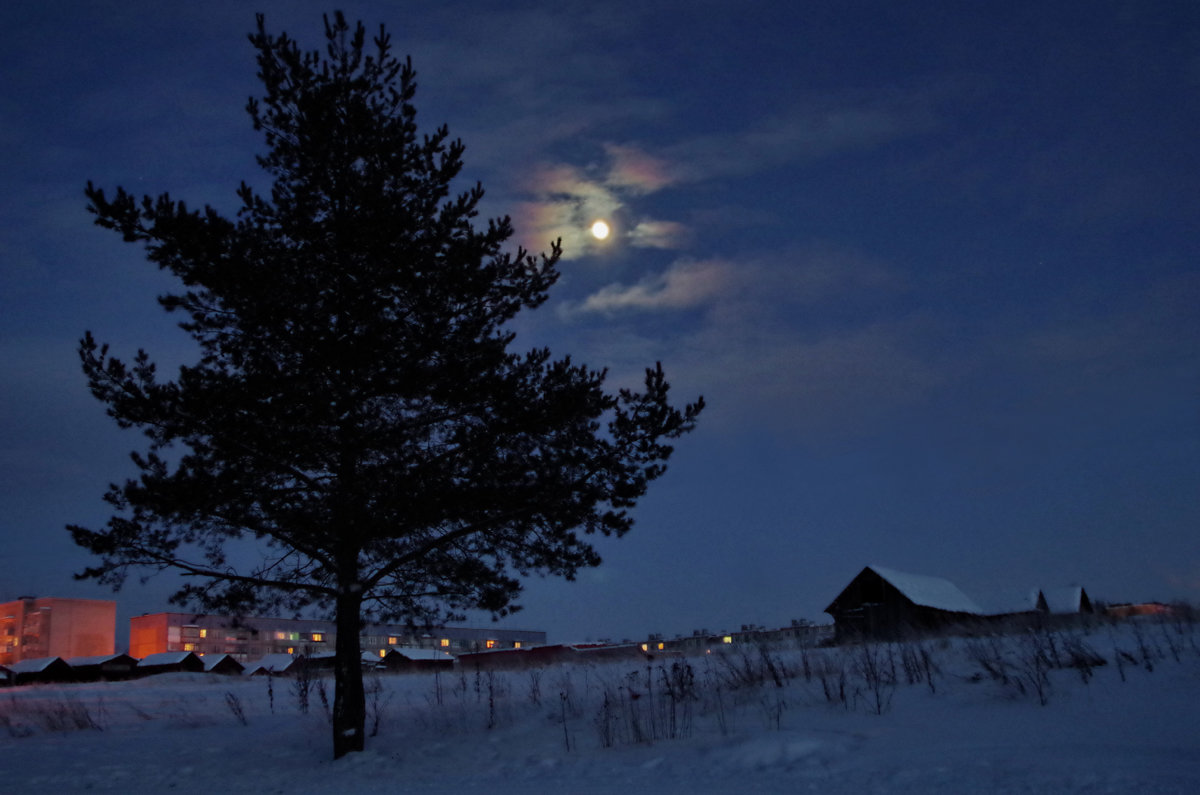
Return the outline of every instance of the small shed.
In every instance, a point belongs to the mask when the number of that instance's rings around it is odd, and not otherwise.
[[[955,585],[946,579],[906,573],[876,565],[864,568],[824,610],[834,618],[837,640],[844,640],[858,637],[881,638],[899,638],[914,632],[928,632],[970,620],[976,620],[985,612]]]
[[[113,654],[96,656],[68,658],[66,661],[71,668],[77,681],[119,680],[133,676],[139,661],[127,654]]]
[[[137,675],[144,676],[175,672],[203,673],[205,669],[205,662],[193,652],[164,652],[149,655],[138,662]]]
[[[1082,586],[1073,585],[1069,586],[1041,590],[1038,597],[1037,606],[1039,610],[1050,615],[1070,615],[1093,614],[1094,610],[1090,600],[1085,590]]]
[[[7,666],[10,676],[11,684],[17,686],[29,684],[55,682],[69,682],[75,680],[75,673],[67,662],[59,657],[45,657],[18,661]]]
[[[292,655],[283,653],[267,654],[258,660],[247,664],[244,674],[252,676],[261,675],[288,675],[294,673],[297,666],[298,658]]]
[[[411,648],[404,647],[388,649],[380,661],[387,672],[403,673],[429,671],[444,671],[452,669],[455,659],[448,653],[433,649]]]
[[[211,673],[221,675],[226,675],[237,676],[243,673],[245,666],[229,654],[206,654],[201,657],[204,664],[204,669],[206,673]]]

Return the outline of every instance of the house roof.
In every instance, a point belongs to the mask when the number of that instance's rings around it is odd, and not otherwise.
[[[987,592],[982,594],[976,593],[974,601],[981,606],[984,615],[991,616],[1001,616],[1013,614],[1031,613],[1039,609],[1038,603],[1041,592],[1038,588],[1014,589]]]
[[[211,671],[222,663],[235,665],[239,670],[244,669],[243,665],[229,654],[223,653],[219,654],[210,654],[202,655],[201,659],[204,663],[206,671]]]
[[[1080,586],[1075,585],[1041,590],[1047,611],[1052,614],[1077,613],[1081,611],[1084,594],[1084,589]]]
[[[148,655],[140,660],[139,665],[143,666],[162,665],[171,665],[181,663],[190,656],[195,656],[193,652],[162,652]]]
[[[42,658],[27,659],[15,662],[6,667],[15,674],[28,673],[38,673],[46,670],[56,663],[66,664],[60,657],[46,657]]]
[[[952,612],[976,614],[984,614],[983,610],[956,586],[948,580],[921,575],[914,575],[875,565],[867,567],[889,583],[916,605]]]
[[[134,659],[125,654],[117,653],[117,654],[78,657],[69,658],[65,660],[71,667],[81,667],[97,665],[102,665],[107,662],[124,659],[130,661]]]
[[[388,654],[396,654],[413,661],[422,660],[452,660],[453,656],[443,651],[432,649],[413,648],[403,647],[395,647],[389,650]]]
[[[267,654],[258,660],[247,665],[246,673],[253,673],[257,671],[280,672],[284,672],[295,662],[295,658],[291,655],[284,653]]]

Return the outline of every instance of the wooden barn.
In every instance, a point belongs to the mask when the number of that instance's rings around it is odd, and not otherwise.
[[[836,635],[839,641],[861,638],[894,639],[932,631],[978,619],[984,611],[954,584],[941,578],[910,574],[873,565],[863,569],[824,610],[834,618]]]
[[[7,665],[9,684],[17,686],[21,685],[57,682],[70,682],[75,680],[75,674],[68,663],[60,657],[46,657],[19,661]]]
[[[437,650],[403,647],[389,649],[380,661],[384,670],[394,673],[426,672],[433,671],[447,671],[453,669],[454,659],[451,655]]]
[[[289,654],[275,653],[266,655],[258,660],[247,664],[244,674],[249,676],[276,675],[293,675],[303,663],[299,662],[299,658]]]
[[[193,652],[164,652],[149,655],[139,661],[136,673],[140,676],[154,675],[173,672],[180,672],[203,673],[205,669],[205,662]]]
[[[1083,587],[1074,585],[1056,588],[1039,590],[1037,608],[1044,613],[1054,616],[1079,615],[1092,615],[1094,611],[1091,601]]]
[[[119,680],[133,676],[138,663],[136,659],[126,654],[111,654],[106,655],[83,657],[73,657],[65,660],[72,669],[77,681]]]
[[[206,673],[212,673],[221,675],[240,676],[246,667],[238,661],[232,655],[222,653],[223,654],[209,654],[203,655],[202,659]]]

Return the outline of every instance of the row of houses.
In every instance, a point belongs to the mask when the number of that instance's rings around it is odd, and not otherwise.
[[[0,685],[13,686],[29,684],[112,681],[170,673],[202,673],[232,676],[250,676],[267,675],[294,676],[305,670],[316,672],[333,668],[333,652],[311,655],[279,653],[269,654],[255,661],[244,663],[227,654],[199,654],[188,651],[156,653],[140,659],[126,654],[117,654],[70,658],[50,657],[25,660],[0,666]],[[368,652],[361,655],[364,669],[398,673],[450,669],[455,659],[447,653],[417,649],[391,649],[381,656]]]
[[[274,654],[317,656],[333,653],[338,635],[332,621],[259,617],[232,617],[170,612],[160,612],[130,618],[129,656],[139,659],[168,652],[193,652],[200,656],[228,655],[242,663]],[[107,600],[23,597],[12,602],[0,603],[0,665],[58,657],[65,659],[115,654],[116,602]],[[360,648],[381,659],[391,650],[405,648],[432,650],[452,654],[545,645],[547,639],[544,631],[514,629],[400,625],[375,623],[365,625],[360,632]]]

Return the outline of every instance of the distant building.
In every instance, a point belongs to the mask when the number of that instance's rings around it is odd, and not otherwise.
[[[44,598],[23,597],[15,601],[0,604],[0,664],[7,665],[24,660],[57,657],[66,658],[113,655],[115,645],[116,601],[48,597]]]
[[[876,565],[865,567],[824,610],[834,618],[837,637],[841,640],[855,637],[894,638],[913,632],[922,632],[945,627],[985,613],[978,605],[952,583],[940,578],[909,574]]]
[[[895,639],[950,627],[993,628],[1043,625],[1047,622],[1074,623],[1095,612],[1085,588],[1077,585],[1053,588],[1032,588],[1013,593],[995,594],[983,599],[969,597],[953,583],[941,578],[910,574],[875,565],[864,568],[824,611],[834,617],[838,641],[859,638]]]
[[[323,656],[335,650],[336,628],[332,621],[254,617],[237,618],[183,613],[155,613],[132,618],[130,622],[130,655],[140,658],[166,652],[193,652],[199,655],[226,654],[241,662],[256,660],[271,654]],[[450,627],[413,628],[403,625],[370,624],[363,627],[359,637],[362,651],[381,659],[392,649],[431,649],[455,655],[472,651],[525,647],[546,643],[546,633],[541,631]]]

